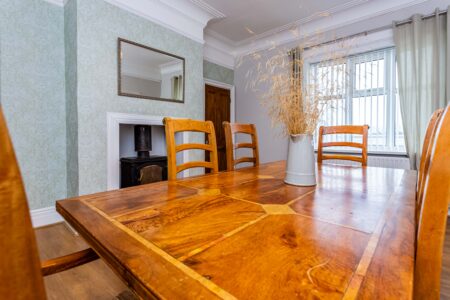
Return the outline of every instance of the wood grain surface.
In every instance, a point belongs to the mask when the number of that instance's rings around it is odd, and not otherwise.
[[[304,188],[283,184],[285,162],[276,162],[249,168],[169,182],[163,182],[57,201],[57,209],[122,279],[143,298],[182,299],[355,299],[380,299],[384,298],[411,299],[413,290],[415,190],[416,172],[382,168],[318,165],[318,185],[314,188]]]

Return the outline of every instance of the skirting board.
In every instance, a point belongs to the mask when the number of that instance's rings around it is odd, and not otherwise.
[[[57,223],[63,222],[64,220],[56,211],[55,207],[49,207],[45,208],[32,210],[30,211],[32,223],[34,228],[45,226]]]

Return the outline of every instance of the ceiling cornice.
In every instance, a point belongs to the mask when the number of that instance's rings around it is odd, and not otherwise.
[[[224,18],[227,16],[221,12],[208,4],[201,0],[189,0],[193,3],[205,11],[209,13],[215,18]]]
[[[351,9],[341,11],[311,22],[306,23],[291,29],[287,29],[271,36],[252,41],[244,45],[237,47],[233,53],[237,57],[249,54],[258,51],[271,48],[275,45],[282,45],[315,35],[321,33],[330,32],[339,28],[376,17],[395,12],[414,5],[426,2],[429,0],[379,0],[375,1],[370,1],[362,5],[356,6]]]
[[[235,46],[241,46],[252,42],[252,41],[275,35],[276,34],[283,31],[298,27],[301,25],[311,22],[315,20],[324,18],[342,11],[345,10],[351,9],[356,6],[361,4],[366,3],[371,0],[352,0],[339,5],[338,5],[324,11],[321,11],[314,14],[306,17],[287,24],[270,30],[235,43]]]
[[[209,20],[216,18],[209,12],[204,10],[195,3],[187,0],[144,0],[103,0],[124,9],[131,12],[169,29],[181,34],[200,43],[204,43],[203,31]]]
[[[324,33],[365,20],[391,13],[400,11],[405,8],[426,2],[429,0],[398,0],[394,1],[390,0],[356,0],[348,2],[346,7],[337,7],[330,9],[335,12],[327,14],[321,14],[322,17],[316,18],[306,18],[287,25],[253,37],[242,42],[235,43],[215,32],[209,30],[205,30],[205,49],[210,48],[209,41],[213,41],[213,48],[228,49],[228,55],[227,62],[232,56],[236,62],[237,58],[256,52],[297,41],[320,32]]]
[[[149,20],[157,24],[172,30],[200,43],[204,44],[204,35],[203,31],[209,20],[216,18],[223,18],[225,15],[207,4],[200,0],[104,0],[104,1],[137,15]],[[67,0],[43,0],[56,5],[64,6]]]
[[[217,33],[208,29],[204,30],[209,20],[217,18],[224,18],[225,15],[202,0],[102,0],[124,9],[183,35],[200,43],[204,43],[204,56],[206,60],[233,69],[236,58],[248,54],[270,48],[274,46],[290,43],[318,32],[326,32],[379,16],[401,10],[407,7],[426,2],[429,0],[352,0],[342,5],[334,7],[326,11],[307,17],[236,43]],[[63,6],[69,0],[43,0],[56,5]]]
[[[233,54],[235,48],[224,42],[214,37],[213,35],[205,34],[204,59],[210,62],[232,69],[234,69],[235,60],[235,56]]]

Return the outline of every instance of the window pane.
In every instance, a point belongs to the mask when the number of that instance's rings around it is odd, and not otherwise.
[[[345,63],[331,61],[312,64],[310,70],[310,78],[313,78],[324,100],[328,100],[330,104],[322,116],[321,125],[327,126],[346,125],[369,125],[369,152],[400,152],[405,153],[404,139],[401,115],[396,83],[395,53],[393,47],[348,57]],[[361,142],[361,136],[355,135],[337,136],[326,137],[330,141],[345,141]],[[333,151],[342,149],[329,149]]]
[[[386,117],[386,97],[384,96],[355,98],[352,99],[352,114],[353,120],[352,125],[369,125],[369,141],[370,139],[369,149],[375,151],[386,145],[387,134]],[[360,140],[355,142],[362,142]]]
[[[384,59],[373,60],[373,61],[357,63],[355,65],[355,89],[360,91],[363,90],[373,89],[384,88],[385,74],[385,63]]]
[[[319,90],[324,97],[336,96],[340,96],[346,93],[345,89],[346,85],[345,80],[346,68],[346,64],[329,64],[317,66],[317,73],[314,73],[315,69],[312,67],[310,77],[315,82],[317,90]]]

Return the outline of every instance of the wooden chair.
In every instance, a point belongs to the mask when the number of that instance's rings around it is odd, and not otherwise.
[[[364,166],[367,166],[367,161],[368,133],[369,125],[365,125],[363,126],[331,126],[327,127],[321,126],[319,130],[318,153],[317,159],[319,164],[324,160],[328,160],[332,159],[339,160],[347,160],[359,162]],[[323,143],[323,135],[330,135],[332,134],[357,134],[362,135],[362,143],[346,142],[331,142]],[[362,150],[361,156],[341,154],[324,154],[322,149],[326,147],[347,147],[358,148]]]
[[[45,261],[40,263],[38,250],[23,184],[18,166],[2,112],[0,107],[0,242],[2,246],[0,258],[1,265],[0,276],[0,294],[3,299],[46,299],[43,277],[49,275],[69,269],[94,260],[99,257],[91,248],[62,257]]]
[[[414,299],[439,299],[440,295],[440,281],[443,251],[449,202],[450,200],[450,106],[448,106],[440,119],[436,130],[434,142],[430,146],[430,161],[427,173],[423,175],[424,184],[423,201],[419,216],[419,223],[417,234],[414,285]]]
[[[203,121],[187,119],[173,119],[166,117],[164,120],[166,137],[168,169],[168,180],[175,180],[178,173],[187,169],[201,167],[206,169],[210,169],[212,173],[218,173],[218,159],[216,139],[214,127],[213,123],[210,121]],[[209,152],[210,161],[199,161],[187,162],[177,166],[176,161],[176,154],[181,151],[187,150],[191,150],[193,149],[205,150],[205,151]],[[193,143],[178,145],[175,142],[175,133],[184,131],[201,132],[206,134],[208,143],[206,144]]]
[[[258,141],[256,128],[254,124],[239,124],[235,123],[223,122],[224,132],[225,132],[226,148],[227,170],[230,171],[234,170],[236,165],[241,163],[248,162],[253,163],[254,167],[259,165],[259,160]],[[247,148],[252,149],[253,153],[253,157],[242,157],[238,159],[234,159],[234,151],[241,148]],[[251,135],[252,143],[233,143],[235,133],[242,133]]]
[[[434,142],[438,125],[441,117],[443,113],[444,109],[437,109],[433,114],[429,121],[423,144],[421,157],[420,164],[418,172],[417,191],[416,198],[417,198],[416,217],[416,222],[418,222],[419,214],[421,208],[423,195],[424,186],[425,186],[424,174],[427,174],[430,162],[432,146]]]

